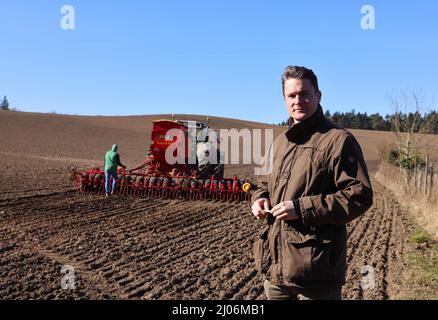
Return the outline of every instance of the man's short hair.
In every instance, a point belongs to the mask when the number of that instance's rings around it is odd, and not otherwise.
[[[282,77],[282,84],[283,96],[284,94],[284,85],[286,81],[287,80],[291,78],[302,79],[309,79],[314,88],[315,88],[316,92],[319,92],[318,80],[317,77],[313,71],[313,70],[300,66],[294,66],[288,65],[284,70]]]

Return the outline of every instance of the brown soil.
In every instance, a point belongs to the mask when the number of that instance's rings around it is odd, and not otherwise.
[[[256,232],[261,225],[250,216],[248,205],[210,202],[184,202],[177,200],[165,200],[118,197],[106,199],[98,195],[85,195],[73,191],[62,193],[0,201],[0,213],[2,224],[0,231],[1,247],[0,296],[7,299],[26,298],[130,298],[155,299],[264,299],[260,276],[254,271],[251,248]],[[401,214],[398,204],[377,183],[375,206],[362,217],[349,225],[348,264],[347,283],[344,288],[344,297],[350,299],[385,299],[398,290],[403,263],[402,259],[406,244],[405,237],[408,224]],[[60,286],[61,268],[65,264],[74,266],[77,277],[77,290],[62,290]],[[374,290],[360,290],[360,270],[365,264],[375,268],[376,286]]]
[[[122,162],[133,165],[142,160],[150,129],[150,120],[162,116],[126,117],[87,117],[0,112],[0,150],[3,166],[0,170],[0,299],[61,299],[65,298],[84,299],[130,298],[135,299],[264,299],[260,276],[254,271],[251,247],[261,223],[252,218],[248,203],[192,202],[123,197],[117,196],[107,199],[99,195],[81,194],[73,190],[68,180],[68,167],[75,165],[81,167],[100,165],[103,153],[115,142],[121,145]],[[343,293],[345,299],[388,299],[400,289],[407,232],[410,228],[405,214],[391,195],[375,181],[375,204],[364,216],[349,224],[348,263],[347,281]],[[61,267],[66,264],[74,266],[76,278],[76,290],[61,290]],[[376,289],[361,290],[361,266],[369,265],[375,268]],[[256,128],[269,126],[230,119],[211,118],[218,127],[239,129],[243,127]],[[227,166],[226,175],[252,176],[252,166]],[[368,161],[376,161],[375,153],[364,151]],[[366,145],[363,150],[371,150],[373,146]],[[366,137],[370,138],[370,132],[361,132]],[[374,141],[380,141],[377,132]]]

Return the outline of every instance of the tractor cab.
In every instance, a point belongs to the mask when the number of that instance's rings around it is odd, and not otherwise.
[[[209,135],[210,129],[207,122],[185,120],[161,119],[153,121],[153,126],[151,138],[152,142],[151,146],[151,150],[154,157],[160,164],[161,171],[166,173],[175,172],[174,168],[179,172],[187,172],[198,171],[198,159],[197,154],[199,148],[209,144]],[[179,148],[173,152],[176,158],[178,152],[183,152],[183,155],[179,154],[178,156],[184,159],[184,163],[169,164],[166,160],[166,151],[170,146]],[[196,163],[190,163],[189,159],[190,155],[196,155]],[[195,139],[189,139],[189,134],[193,134]],[[214,151],[218,150],[217,145]]]

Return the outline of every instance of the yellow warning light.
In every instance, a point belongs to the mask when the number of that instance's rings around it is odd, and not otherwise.
[[[244,183],[242,186],[242,190],[247,193],[249,192],[251,188],[251,184],[249,183]]]

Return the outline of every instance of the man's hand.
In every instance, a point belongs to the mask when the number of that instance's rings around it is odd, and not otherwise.
[[[252,208],[252,212],[254,216],[258,219],[261,219],[266,218],[269,213],[270,203],[271,202],[267,199],[265,198],[261,198],[253,202]]]
[[[296,213],[293,203],[293,201],[286,201],[278,204],[272,208],[271,212],[274,217],[278,220],[295,220],[299,219],[298,215]]]

